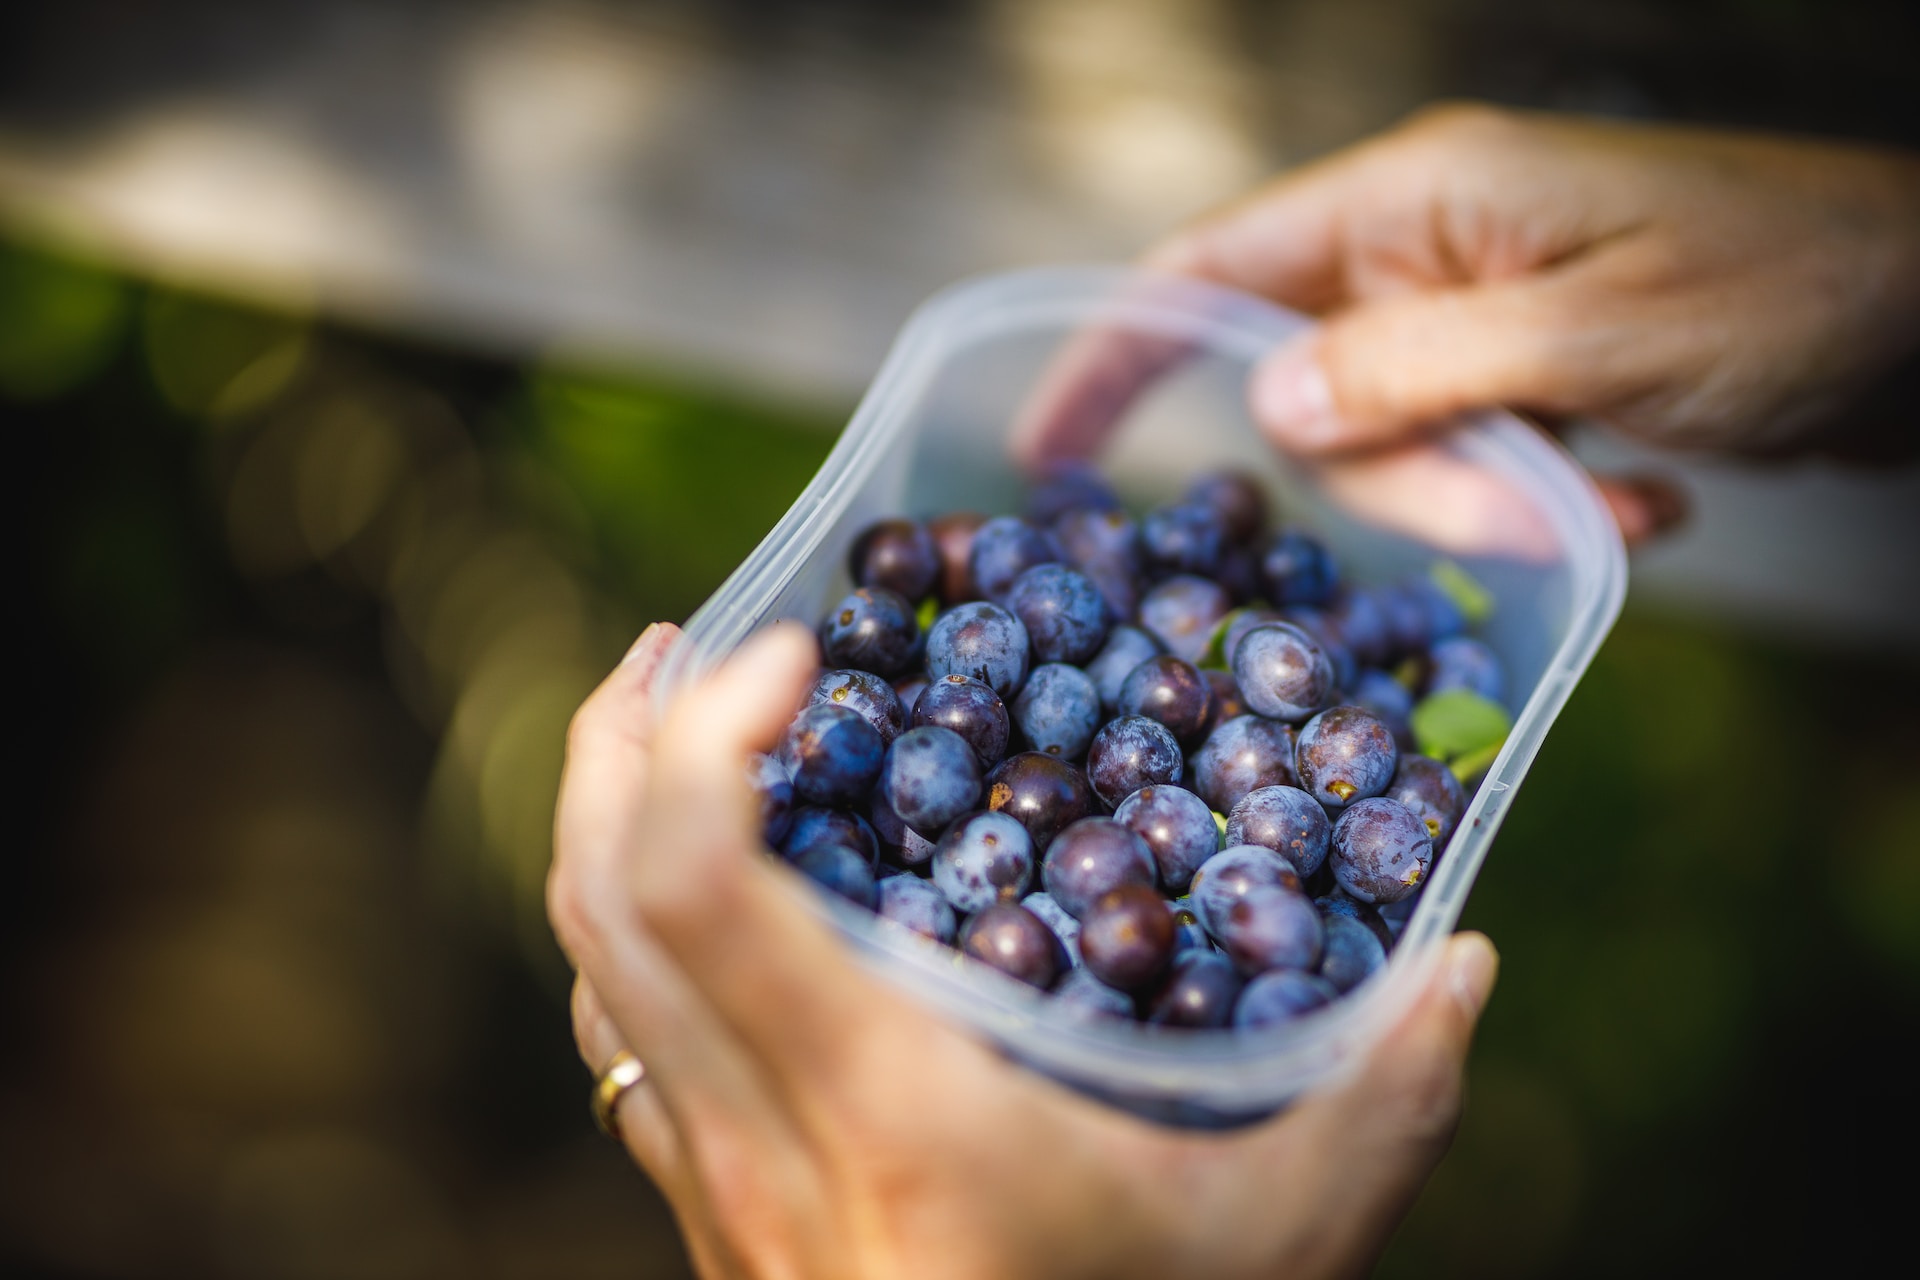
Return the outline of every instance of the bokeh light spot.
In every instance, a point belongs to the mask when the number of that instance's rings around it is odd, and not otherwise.
[[[232,421],[267,405],[291,384],[306,359],[309,326],[304,318],[285,313],[245,309],[208,297],[161,289],[149,296],[143,318],[144,342],[153,379],[164,400],[180,414],[218,424]]]

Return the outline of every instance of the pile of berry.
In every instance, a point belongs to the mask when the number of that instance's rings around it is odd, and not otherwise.
[[[877,522],[851,548],[852,591],[819,625],[825,668],[775,756],[758,758],[752,772],[768,844],[819,885],[1043,991],[1064,1019],[1114,1017],[1180,1027],[1261,1027],[1297,1017],[1352,989],[1383,964],[1413,901],[1466,806],[1460,778],[1492,757],[1484,750],[1449,764],[1414,751],[1423,709],[1455,700],[1504,724],[1502,669],[1486,645],[1463,634],[1475,606],[1472,583],[1427,575],[1376,588],[1343,585],[1323,544],[1297,527],[1268,533],[1266,496],[1251,477],[1229,471],[1200,478],[1181,500],[1133,520],[1097,473],[1080,466],[1059,469],[1031,492],[1025,518],[964,513]]]

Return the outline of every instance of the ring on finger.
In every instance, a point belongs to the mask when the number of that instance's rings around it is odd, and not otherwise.
[[[628,1050],[622,1049],[615,1054],[605,1069],[597,1078],[591,1097],[591,1111],[597,1126],[615,1141],[622,1141],[618,1115],[619,1103],[626,1093],[646,1080],[646,1069],[639,1059]]]

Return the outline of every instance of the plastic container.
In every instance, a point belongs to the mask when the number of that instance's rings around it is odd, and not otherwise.
[[[880,972],[1041,1072],[1140,1113],[1176,1123],[1221,1126],[1261,1116],[1352,1066],[1422,987],[1435,943],[1451,931],[1512,797],[1555,717],[1615,619],[1625,593],[1625,550],[1590,480],[1556,444],[1507,413],[1484,414],[1430,443],[1384,459],[1315,468],[1281,457],[1256,434],[1244,400],[1248,370],[1264,353],[1308,327],[1306,319],[1235,291],[1114,268],[1054,268],[983,278],[943,291],[913,316],[821,471],[761,545],[694,616],[661,678],[663,695],[710,668],[754,630],[780,618],[815,623],[850,586],[845,561],[852,538],[875,518],[967,508],[993,514],[1018,510],[1023,481],[1008,452],[1014,422],[1092,330],[1133,348],[1135,365],[1156,375],[1120,408],[1118,432],[1095,457],[1136,510],[1176,495],[1196,473],[1231,463],[1267,477],[1282,518],[1306,524],[1326,540],[1349,581],[1384,581],[1450,557],[1496,594],[1496,614],[1480,632],[1507,664],[1516,727],[1473,798],[1386,967],[1345,999],[1305,1019],[1257,1034],[1158,1030],[1124,1023],[1094,1027],[1055,1025],[1043,1015],[1044,996],[837,901],[821,905]]]

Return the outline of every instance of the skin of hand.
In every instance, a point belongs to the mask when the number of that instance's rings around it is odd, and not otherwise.
[[[1468,105],[1426,110],[1395,130],[1286,175],[1181,230],[1144,256],[1145,266],[1233,285],[1322,318],[1319,327],[1258,365],[1248,393],[1254,418],[1274,441],[1297,455],[1330,455],[1403,443],[1459,412],[1501,404],[1552,419],[1587,415],[1657,445],[1755,455],[1839,447],[1835,413],[1920,348],[1920,157],[1898,151],[1758,135],[1600,122]],[[1015,447],[1030,462],[1087,452],[1093,442],[1063,409],[1077,398],[1056,385],[1049,410],[1027,416]],[[1680,516],[1671,488],[1647,479],[1601,484],[1630,543]],[[1077,353],[1108,403],[1124,396],[1124,360]],[[1136,362],[1141,379],[1157,375],[1153,356]]]
[[[548,898],[554,927],[578,970],[573,1019],[583,1058],[597,1072],[623,1047],[646,1063],[647,1080],[624,1095],[618,1115],[625,1144],[669,1200],[703,1276],[858,1277],[1332,1276],[1364,1273],[1448,1144],[1460,1109],[1464,1055],[1498,969],[1494,949],[1478,934],[1460,934],[1430,954],[1423,993],[1352,1077],[1303,1098],[1276,1118],[1226,1134],[1166,1129],[1086,1099],[1011,1063],[861,967],[805,896],[813,890],[763,850],[745,770],[750,752],[770,748],[801,700],[817,656],[811,636],[785,624],[760,633],[717,671],[654,716],[649,687],[677,629],[657,624],[581,708],[571,725]]]

